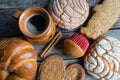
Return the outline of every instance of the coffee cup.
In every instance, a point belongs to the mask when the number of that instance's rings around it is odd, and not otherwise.
[[[44,9],[40,7],[32,7],[30,8],[29,8],[23,11],[23,12],[19,10],[15,10],[17,11],[12,15],[16,18],[20,20],[18,20],[19,27],[22,33],[26,36],[27,40],[33,43],[37,43],[42,44],[49,42],[53,37],[55,33],[56,28],[56,24],[51,17],[48,12]]]

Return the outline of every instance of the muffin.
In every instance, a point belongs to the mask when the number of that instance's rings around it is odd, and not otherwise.
[[[89,46],[89,42],[88,41],[85,37],[77,33],[74,33],[73,35],[68,38],[64,40],[64,50],[67,55],[73,58],[78,58],[84,56],[84,55],[86,51]]]

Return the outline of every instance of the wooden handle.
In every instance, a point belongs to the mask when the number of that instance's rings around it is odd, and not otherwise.
[[[14,14],[13,12],[13,16],[17,19],[19,19],[20,15],[21,15],[22,11],[18,10],[16,10]]]

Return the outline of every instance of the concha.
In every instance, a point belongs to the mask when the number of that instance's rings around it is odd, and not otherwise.
[[[87,55],[85,57],[84,62],[84,66],[88,73],[96,78],[100,80],[100,79],[105,80],[115,80],[120,79],[120,41],[118,39],[111,37],[102,37],[104,38],[100,38],[95,41],[91,46],[88,51]]]
[[[52,17],[54,20],[58,25],[60,27],[64,29],[71,30],[78,27],[82,24],[84,23],[88,16],[89,10],[89,6],[87,2],[85,1],[87,0],[51,0],[49,8],[49,12]]]

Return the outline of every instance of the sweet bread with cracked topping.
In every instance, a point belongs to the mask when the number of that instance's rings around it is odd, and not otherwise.
[[[87,2],[85,1],[87,0],[51,0],[49,8],[49,12],[52,17],[56,23],[57,23],[59,27],[64,29],[71,30],[78,27],[85,22],[88,16],[89,12],[89,6]]]
[[[115,80],[119,78],[120,78],[120,41],[118,39],[111,37],[102,37],[104,38],[100,38],[95,41],[88,50],[87,54],[84,60],[84,66],[88,73],[98,79],[107,80]]]
[[[80,30],[80,34],[81,33],[88,38],[93,39],[95,39],[100,36],[104,34],[115,24],[118,19],[120,15],[120,0],[104,0],[102,4],[97,4],[93,9],[94,13],[90,19],[86,27],[82,27]]]

